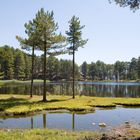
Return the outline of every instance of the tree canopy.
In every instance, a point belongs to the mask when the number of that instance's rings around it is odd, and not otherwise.
[[[43,72],[44,76],[43,77],[44,81],[43,92],[43,101],[46,101],[46,67],[47,64],[46,59],[47,55],[49,56],[53,56],[62,54],[64,51],[64,49],[65,45],[63,44],[65,41],[66,40],[64,36],[60,33],[59,34],[57,33],[58,27],[58,23],[56,23],[54,19],[54,15],[53,11],[49,12],[48,10],[46,13],[42,7],[37,13],[36,16],[31,23],[32,28],[30,29],[33,29],[33,33],[31,35],[33,38],[37,36],[37,45],[40,50],[44,52],[43,57],[43,61],[44,63],[43,68]]]
[[[117,3],[115,4],[119,4],[121,7],[125,7],[129,6],[131,10],[136,11],[138,8],[139,10],[140,0],[109,0],[109,2],[115,1]]]
[[[70,55],[71,53],[73,56],[73,98],[75,98],[75,86],[74,88],[75,84],[75,51],[79,51],[78,50],[79,47],[83,47],[87,42],[89,40],[86,40],[82,39],[82,29],[86,26],[81,26],[80,23],[80,21],[78,17],[74,16],[73,16],[69,22],[69,31],[66,31],[67,36],[67,40],[69,44],[69,47],[67,48]]]

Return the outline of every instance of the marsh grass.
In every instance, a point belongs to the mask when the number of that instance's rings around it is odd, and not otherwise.
[[[32,98],[26,95],[5,95],[1,94],[0,97],[0,108],[1,114],[3,113],[7,115],[25,115],[31,113],[40,111],[45,110],[61,110],[61,109],[65,110],[83,112],[88,112],[95,111],[95,107],[107,108],[110,107],[116,107],[116,105],[122,105],[126,106],[135,107],[137,106],[140,107],[140,98],[110,98],[98,97],[80,96],[76,96],[75,100],[70,97],[72,96],[56,95],[48,95],[47,98],[48,99],[47,102],[42,102],[42,96],[35,96]]]
[[[33,129],[35,130],[27,129],[24,130],[20,129],[9,129],[7,130],[0,130],[0,140],[77,140],[82,138],[86,136],[90,136],[89,135],[95,138],[99,138],[100,136],[100,134],[95,132],[76,132],[61,130],[42,129]]]
[[[71,131],[65,130],[47,129],[1,129],[0,132],[0,140],[35,140],[97,140],[106,139],[102,137],[104,135],[108,136],[105,138],[109,140],[115,139],[113,140],[123,140],[128,139],[135,140],[140,138],[140,131],[137,129],[131,129],[125,130],[125,133],[120,136],[116,134],[115,135],[111,135],[117,131],[111,130],[111,132],[106,132],[102,134],[101,132],[89,131]]]

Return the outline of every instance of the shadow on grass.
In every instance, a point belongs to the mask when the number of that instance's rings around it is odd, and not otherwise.
[[[44,101],[42,100],[37,102],[45,103],[49,102],[47,103],[59,102],[71,100],[73,98],[70,98],[66,99],[53,99]]]
[[[19,98],[9,97],[11,98],[4,99],[0,99],[0,103],[2,102],[6,103],[4,102],[16,102],[23,101],[27,101],[29,99]]]
[[[36,104],[47,103],[45,104],[49,103],[60,102],[70,100],[73,98],[63,99],[54,99],[48,100],[45,102],[41,100],[39,101],[30,101],[31,98],[25,98],[27,99],[23,98],[19,98],[11,97],[10,98],[4,99],[0,99],[0,111],[5,111],[6,109],[13,108],[13,107],[25,105],[30,106],[34,104]]]
[[[28,100],[28,99],[21,98],[17,98],[9,97],[11,98],[4,99],[0,99],[0,111],[4,111],[4,110],[15,106],[22,105],[31,104]]]

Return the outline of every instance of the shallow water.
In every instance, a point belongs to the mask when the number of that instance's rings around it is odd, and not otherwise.
[[[97,96],[102,97],[140,97],[140,83],[125,83],[107,82],[76,82],[75,87],[75,93],[78,95]],[[72,95],[72,83],[70,82],[50,82],[52,83],[47,83],[47,92],[51,94],[68,95]],[[0,86],[0,94],[10,94],[8,93],[15,94],[29,94],[30,90],[30,84],[28,83],[23,84],[9,83],[11,84],[6,84],[2,86]],[[33,89],[33,93],[36,95],[42,95],[43,88],[43,84],[41,83],[35,83]]]
[[[129,122],[133,124],[139,124],[140,122],[140,108],[115,108],[117,109],[99,110],[94,111],[96,112],[85,114],[80,114],[64,112],[64,113],[57,112],[53,113],[51,112],[47,112],[40,114],[28,117],[13,118],[9,118],[5,119],[4,118],[0,119],[0,128],[50,128],[55,129],[53,128],[59,129],[80,130],[91,130],[104,131],[116,126],[123,124],[125,124],[125,122]],[[98,124],[103,122],[106,123],[107,127],[104,128],[100,128]],[[92,124],[95,123],[95,125]]]

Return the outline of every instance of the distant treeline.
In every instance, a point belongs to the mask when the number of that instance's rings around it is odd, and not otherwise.
[[[31,77],[31,55],[27,54],[24,52],[18,49],[15,49],[6,45],[7,46],[4,46],[0,47],[0,79],[8,80],[12,79],[23,80],[29,80]],[[50,80],[61,80],[63,79],[70,80],[72,76],[72,61],[70,60],[58,60],[57,58],[53,57],[48,57],[47,60],[47,67],[46,65],[47,71],[47,79]],[[35,56],[35,62],[34,75],[34,79],[43,79],[43,56]],[[77,64],[75,64],[75,72],[76,78],[78,78],[80,77],[79,68]]]
[[[105,63],[101,61],[97,61],[96,63],[92,62],[90,65],[85,62],[80,66],[79,67],[76,63],[75,65],[75,78],[78,80],[135,80],[140,79],[140,57],[138,58],[132,58],[131,62],[122,62],[118,61],[114,64],[105,64]],[[15,49],[11,47],[7,46],[4,46],[0,47],[0,79],[8,80],[12,79],[23,80],[29,80],[31,77],[31,56],[22,51],[18,49]],[[71,80],[72,78],[72,61],[70,60],[58,60],[57,58],[53,57],[48,57],[47,60],[47,67],[46,65],[47,71],[47,79],[50,80],[63,80],[63,79],[67,80]],[[34,79],[42,79],[43,77],[42,72],[43,74],[43,56],[36,56],[35,58]]]
[[[105,64],[105,63],[101,61],[97,61],[96,63],[92,62],[91,64],[87,64],[85,61],[81,66],[81,72],[84,79],[97,80],[113,80],[117,81],[122,80],[136,80],[140,79],[140,56],[137,60],[137,58],[133,58],[132,57],[131,62],[116,61],[114,64]]]

